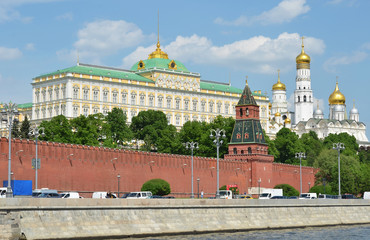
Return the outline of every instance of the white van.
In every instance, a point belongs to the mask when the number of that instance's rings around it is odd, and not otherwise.
[[[5,187],[1,187],[0,190],[0,198],[6,198],[6,196],[7,188]]]
[[[92,198],[117,198],[116,194],[111,193],[111,197],[109,197],[109,193],[107,192],[95,192],[92,194]]]
[[[78,192],[63,192],[59,194],[63,197],[60,198],[80,198],[80,196]]]
[[[233,194],[231,190],[219,190],[220,199],[231,199],[233,198]]]
[[[127,197],[127,199],[148,199],[152,197],[152,193],[149,191],[144,191],[140,192],[130,192]]]
[[[317,194],[315,193],[301,193],[299,197],[299,199],[317,199]]]
[[[34,189],[32,192],[32,197],[38,197],[42,194],[58,194],[57,190],[45,188],[40,188],[42,189]]]
[[[370,192],[364,192],[363,197],[363,199],[370,199]]]

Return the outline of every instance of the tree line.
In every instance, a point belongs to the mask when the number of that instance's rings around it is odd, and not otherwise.
[[[133,117],[130,125],[127,124],[127,118],[122,109],[116,108],[104,115],[100,113],[86,116],[82,115],[76,118],[68,119],[62,115],[54,117],[49,121],[42,121],[39,127],[44,127],[45,136],[39,136],[40,140],[64,143],[77,144],[115,148],[133,148],[144,151],[153,151],[163,153],[191,155],[191,150],[185,147],[185,142],[199,142],[199,149],[194,149],[193,156],[216,157],[216,146],[210,136],[211,129],[224,129],[226,137],[220,148],[220,158],[228,153],[228,144],[230,140],[235,122],[235,118],[218,116],[211,122],[188,121],[179,130],[173,125],[168,123],[166,116],[163,112],[153,110],[141,111],[138,115]],[[320,169],[316,177],[316,182],[313,190],[321,190],[329,194],[336,194],[338,187],[338,153],[333,148],[333,143],[344,142],[345,148],[341,153],[341,188],[343,193],[351,193],[356,194],[370,190],[370,148],[360,148],[354,137],[346,133],[330,134],[325,139],[319,139],[316,133],[312,131],[304,134],[300,137],[289,129],[283,127],[276,135],[275,140],[270,139],[265,133],[265,139],[269,149],[269,154],[273,155],[276,162],[299,165],[299,159],[294,156],[298,152],[305,152],[306,158],[302,160],[302,166],[311,166]],[[29,138],[28,133],[31,125],[26,117],[21,126],[14,124],[12,130],[13,137]]]

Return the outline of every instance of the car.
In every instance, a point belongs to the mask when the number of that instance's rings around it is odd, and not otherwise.
[[[116,198],[118,197],[114,194],[109,192],[95,192],[92,194],[92,198]]]
[[[126,197],[130,194],[128,193],[123,193],[121,197],[119,198],[128,198]]]
[[[152,198],[152,193],[149,191],[143,191],[141,192],[130,192],[128,196],[127,195],[127,199],[147,199]]]
[[[63,196],[57,193],[42,193],[38,195],[37,198],[60,198]]]
[[[57,190],[45,188],[40,188],[42,189],[36,189],[32,191],[32,197],[38,198],[41,194],[47,194],[51,193],[54,194],[58,194]]]
[[[237,198],[242,199],[252,199],[254,198],[250,195],[241,195]]]
[[[324,194],[319,194],[319,197],[317,198],[322,199],[338,199],[338,195],[334,195]]]
[[[62,198],[81,198],[78,192],[64,192],[60,193],[61,197]]]
[[[343,199],[357,199],[357,197],[352,194],[344,194],[340,197]]]
[[[269,199],[288,199],[288,197],[284,196],[273,196]]]
[[[299,199],[298,196],[291,196],[289,197],[287,198],[289,199]]]

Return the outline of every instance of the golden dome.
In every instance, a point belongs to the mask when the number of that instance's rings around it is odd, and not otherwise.
[[[278,82],[273,85],[272,90],[282,90],[286,91],[286,87],[285,84],[281,83],[280,79],[280,75],[279,74],[280,70],[278,70]]]
[[[290,124],[291,122],[290,118],[286,118],[285,121],[286,124]]]
[[[269,109],[273,108],[272,107],[272,105],[270,101],[269,103]]]
[[[150,54],[149,55],[148,59],[159,58],[168,59],[168,57],[167,53],[163,52],[160,48],[160,43],[158,40],[157,45],[157,49],[153,52]]]
[[[336,85],[334,92],[329,96],[329,104],[332,105],[338,104],[340,105],[344,105],[345,103],[345,97],[340,91],[338,86],[338,82],[337,80]]]
[[[275,115],[275,117],[280,117],[282,115],[278,112],[276,112]]]
[[[303,38],[304,39],[302,36],[302,50],[301,52],[296,58],[297,69],[309,69],[310,67],[310,60],[311,60],[309,56],[305,53],[304,48]]]

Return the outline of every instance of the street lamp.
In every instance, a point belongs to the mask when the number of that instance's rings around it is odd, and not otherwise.
[[[72,162],[70,158],[70,157],[74,155],[73,152],[71,155],[70,153],[67,157],[67,160],[71,161],[70,162],[71,167],[72,166]]]
[[[326,194],[325,187],[326,182],[326,178],[323,178],[322,181],[323,181],[324,193],[325,194]]]
[[[7,122],[8,124],[8,129],[9,135],[8,140],[9,144],[8,157],[8,183],[6,195],[7,198],[12,198],[13,194],[11,186],[11,134],[13,121],[17,120],[12,117],[19,115],[18,111],[18,107],[17,104],[11,102],[8,104],[3,104],[2,114],[3,116],[2,121]]]
[[[340,150],[346,149],[345,148],[344,143],[340,143],[341,142],[337,143],[333,143],[333,149],[336,149],[338,152],[338,194],[339,194],[338,198],[341,199],[341,190],[340,173]]]
[[[308,182],[309,188],[308,193],[310,190],[310,188],[311,182]]]
[[[118,183],[118,187],[117,196],[119,199],[120,187],[120,177],[121,177],[119,173],[117,176]]]
[[[198,142],[187,142],[185,143],[186,149],[191,149],[191,198],[194,198],[193,183],[193,152],[194,148],[199,149],[199,145]],[[198,197],[199,199],[199,196]]]
[[[11,171],[11,180],[14,180],[15,180],[15,178],[13,179],[14,175],[13,171],[12,173]]]
[[[211,131],[210,138],[215,138],[215,140],[213,141],[217,148],[217,187],[216,196],[217,200],[220,196],[219,191],[219,147],[222,145],[223,141],[224,140],[220,140],[220,137],[224,138],[226,137],[225,132],[225,130],[216,128],[218,129],[214,130],[214,129],[209,130]],[[214,133],[215,135],[212,134]]]
[[[262,178],[258,179],[258,199],[260,196],[260,187],[261,179]]]
[[[295,158],[299,158],[300,162],[300,194],[302,194],[302,165],[301,160],[302,158],[306,158],[305,153],[303,152],[299,152],[295,154]]]
[[[198,176],[197,180],[198,192],[198,200],[199,198],[199,188],[200,178]]]
[[[38,168],[40,168],[39,164],[40,162],[38,158],[38,138],[41,134],[42,137],[45,136],[44,129],[43,127],[38,128],[35,123],[35,127],[30,130],[29,135],[30,137],[34,136],[36,140],[35,143],[35,148],[36,146],[35,153],[35,189],[39,188],[38,187]]]

